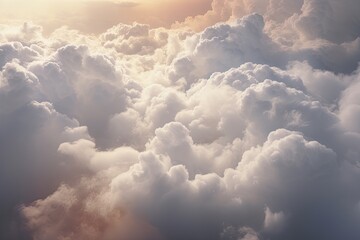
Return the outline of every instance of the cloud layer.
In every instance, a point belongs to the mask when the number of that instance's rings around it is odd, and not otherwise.
[[[0,237],[6,239],[74,239],[195,240],[330,239],[359,239],[360,207],[360,161],[360,70],[358,66],[360,55],[358,1],[313,0],[251,1],[213,0],[211,11],[176,24],[171,28],[152,28],[145,24],[119,24],[96,36],[83,34],[63,26],[46,37],[40,26],[29,23],[19,26],[0,26],[0,196]]]

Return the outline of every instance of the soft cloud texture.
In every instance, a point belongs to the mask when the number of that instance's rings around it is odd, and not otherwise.
[[[248,240],[359,239],[360,169],[360,68],[359,19],[357,15],[360,5],[357,1],[310,0],[254,1],[215,0],[208,12],[176,24],[171,28],[153,28],[149,25],[137,23],[116,25],[99,35],[87,35],[64,26],[47,36],[40,26],[30,23],[17,26],[0,25],[0,196],[0,239],[71,239],[198,240]]]

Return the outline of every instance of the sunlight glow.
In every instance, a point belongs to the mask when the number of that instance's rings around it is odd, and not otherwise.
[[[121,23],[130,23],[135,22],[146,23],[156,27],[161,26],[168,27],[175,22],[184,20],[187,16],[194,16],[205,12],[210,8],[211,0],[200,0],[196,1],[188,0],[100,0],[35,0],[30,1],[22,0],[2,0],[0,3],[0,22],[4,24],[31,21],[44,26],[45,31],[51,31],[61,26],[66,25],[70,27],[84,32],[99,33],[116,24]]]

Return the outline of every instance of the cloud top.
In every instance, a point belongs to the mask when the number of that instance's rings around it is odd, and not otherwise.
[[[97,35],[82,33],[69,27],[62,27],[46,35],[42,26],[33,23],[0,26],[0,194],[0,239],[71,239],[198,240],[249,240],[358,239],[360,218],[359,164],[360,154],[360,71],[358,66],[360,55],[358,1],[309,0],[253,1],[214,0],[209,10],[200,15],[195,14],[169,28],[157,27],[142,23],[120,23]]]

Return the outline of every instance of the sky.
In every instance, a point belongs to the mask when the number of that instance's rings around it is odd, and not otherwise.
[[[0,239],[13,240],[302,240],[360,240],[360,82],[360,2],[356,0],[195,0],[120,1],[0,0]]]
[[[20,23],[30,21],[38,24],[44,27],[45,33],[49,33],[60,27],[65,25],[88,34],[98,34],[121,22],[130,24],[135,21],[142,23],[149,24],[153,27],[168,27],[178,21],[183,21],[186,17],[206,13],[211,7],[211,0],[199,0],[195,1],[187,0],[180,1],[166,0],[137,0],[131,1],[91,0],[35,0],[31,1],[21,0],[0,0],[0,20],[5,23]]]

